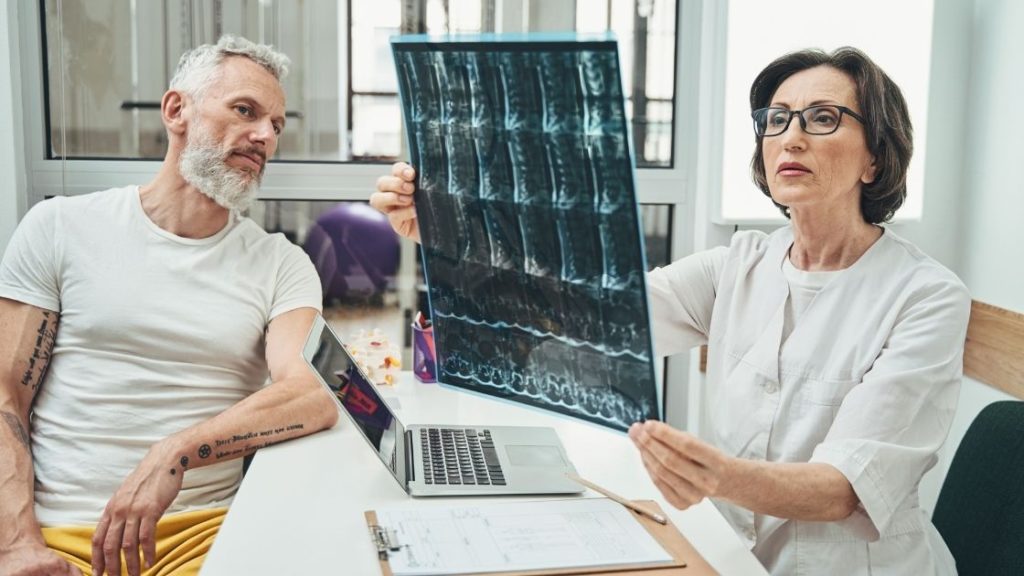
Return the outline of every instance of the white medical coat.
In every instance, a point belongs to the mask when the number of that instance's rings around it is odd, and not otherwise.
[[[839,522],[806,522],[759,515],[723,501],[714,503],[772,574],[955,574],[954,560],[918,502],[918,485],[924,473],[934,465],[954,414],[962,372],[962,354],[971,301],[965,286],[951,272],[888,230],[850,267],[842,271],[817,294],[785,342],[781,342],[788,285],[781,268],[792,242],[792,229],[786,226],[770,235],[755,231],[735,233],[731,245],[688,257],[651,272],[648,279],[656,352],[668,356],[707,342],[712,442],[730,456],[775,462],[821,462],[831,464],[847,477],[862,503],[852,516]]]

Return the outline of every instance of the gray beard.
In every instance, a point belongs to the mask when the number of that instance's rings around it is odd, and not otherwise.
[[[179,171],[185,180],[219,205],[231,211],[243,212],[248,209],[254,199],[262,181],[263,170],[258,174],[250,175],[234,169],[224,162],[231,152],[223,153],[216,143],[198,124],[189,134],[186,146],[179,159]]]

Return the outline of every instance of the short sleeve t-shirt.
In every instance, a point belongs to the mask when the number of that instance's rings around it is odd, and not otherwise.
[[[321,309],[321,286],[309,257],[279,234],[268,234],[248,218],[235,217],[217,234],[203,239],[180,238],[156,226],[143,211],[137,186],[72,197],[59,197],[37,204],[24,218],[11,240],[0,268],[0,296],[61,313],[51,365],[36,399],[31,424],[37,518],[45,526],[97,522],[106,503],[155,442],[216,415],[262,387],[269,376],[264,354],[266,327],[276,316],[302,307]],[[229,504],[241,476],[241,462],[237,460],[189,470],[181,491],[167,513]]]

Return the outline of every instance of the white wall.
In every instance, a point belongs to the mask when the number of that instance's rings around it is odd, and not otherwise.
[[[969,104],[968,88],[970,80],[973,0],[937,1],[934,6],[931,62],[928,130],[926,147],[915,146],[915,157],[921,153],[922,148],[927,150],[924,167],[924,194],[921,220],[890,225],[895,232],[913,242],[934,258],[962,276],[960,265],[962,256],[961,249],[962,218],[964,150],[967,122],[964,112]]]
[[[1018,249],[1024,245],[1024,181],[1020,171],[1024,157],[1024,113],[1019,112],[1021,97],[1024,92],[1024,38],[1020,28],[1024,20],[1024,3],[1014,0],[974,0],[971,13],[962,14],[963,20],[971,23],[970,76],[966,79],[967,98],[957,106],[945,108],[933,106],[933,115],[945,111],[951,119],[966,118],[965,138],[945,143],[963,150],[963,175],[959,183],[959,204],[953,193],[949,197],[950,205],[960,212],[960,230],[947,231],[930,223],[928,229],[920,231],[921,237],[940,245],[954,243],[958,249],[958,271],[975,299],[1016,311],[1024,311],[1024,271]],[[922,486],[922,504],[931,510],[953,453],[969,424],[982,408],[993,401],[1011,399],[1008,395],[972,380],[964,380],[956,417],[940,462]],[[938,46],[937,50],[948,52],[945,57],[958,61],[966,55]],[[936,67],[941,67],[941,58],[935,57]],[[944,241],[940,237],[948,233],[951,239]]]
[[[1024,245],[1024,181],[1021,170],[1024,159],[1024,110],[1021,105],[1024,88],[1024,36],[1020,27],[1024,24],[1024,4],[1015,0],[977,0],[975,12],[975,42],[971,81],[969,134],[966,149],[964,205],[966,230],[962,257],[964,274],[976,298],[1001,307],[1024,311],[1024,269],[1020,261],[1019,248]]]
[[[823,2],[816,0],[729,0],[725,95],[724,142],[720,211],[711,216],[724,223],[780,225],[786,221],[774,204],[766,200],[750,178],[750,153],[754,145],[748,111],[751,82],[764,67],[783,54],[811,47],[830,51],[843,46],[854,46],[864,51],[901,87],[915,131],[915,152],[907,172],[908,195],[898,214],[897,219],[921,218],[924,184],[924,162],[930,142],[928,136],[929,80],[932,49],[934,0],[859,0],[853,10],[850,2]]]
[[[21,105],[19,54],[17,24],[18,2],[5,2],[0,8],[0,253],[2,253],[24,209],[24,193],[26,182],[24,163],[24,144]]]

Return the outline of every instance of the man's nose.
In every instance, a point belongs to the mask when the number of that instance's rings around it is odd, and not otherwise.
[[[273,123],[269,118],[261,120],[254,125],[249,139],[254,143],[258,142],[270,147],[276,142],[277,136]]]

